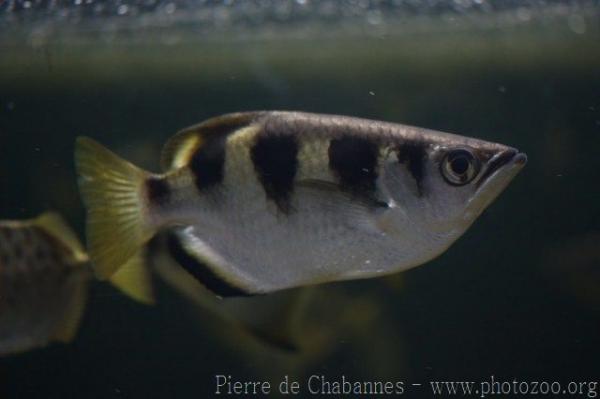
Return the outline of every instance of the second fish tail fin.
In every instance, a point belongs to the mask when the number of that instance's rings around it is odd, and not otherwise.
[[[77,281],[72,281],[72,289],[70,299],[63,311],[63,316],[57,326],[52,338],[59,342],[68,343],[72,341],[75,337],[84,314],[85,309],[88,297],[88,291],[89,287],[87,278],[80,276],[72,276]]]
[[[89,261],[88,256],[83,247],[77,235],[59,214],[54,212],[44,212],[33,220],[33,224],[39,228],[40,228],[64,244],[69,251],[71,252],[73,261],[78,265]]]
[[[109,279],[124,265],[139,252],[155,233],[155,228],[149,223],[145,206],[145,184],[151,174],[123,159],[92,139],[85,137],[79,137],[76,142],[75,155],[75,163],[78,175],[79,186],[83,201],[87,211],[86,231],[89,253],[97,278],[104,280]]]

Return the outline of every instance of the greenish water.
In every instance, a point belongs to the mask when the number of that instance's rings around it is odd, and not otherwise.
[[[304,349],[298,354],[283,353],[240,337],[234,326],[190,304],[158,279],[159,303],[152,308],[136,304],[107,285],[94,283],[78,338],[70,346],[59,345],[0,360],[0,398],[145,397],[201,398],[215,393],[215,374],[229,374],[239,381],[270,381],[275,386],[287,375],[300,381],[306,398],[306,381],[313,373],[334,380],[343,375],[357,381],[404,381],[407,397],[430,396],[429,381],[511,381],[599,381],[600,337],[600,82],[600,13],[596,1],[574,8],[571,3],[552,2],[547,7],[511,8],[480,13],[420,15],[418,11],[389,21],[381,12],[364,24],[335,17],[312,24],[310,17],[290,25],[276,21],[244,28],[227,25],[216,30],[196,30],[189,20],[168,25],[105,29],[97,21],[87,30],[81,24],[32,35],[32,25],[9,20],[0,39],[0,219],[28,218],[48,209],[58,210],[82,233],[84,214],[77,190],[72,158],[74,138],[80,134],[93,137],[139,165],[157,171],[161,145],[177,130],[215,115],[242,110],[279,109],[341,114],[405,123],[509,144],[527,153],[530,162],[510,186],[463,237],[440,258],[401,275],[388,278],[322,286],[315,290],[298,331]]]

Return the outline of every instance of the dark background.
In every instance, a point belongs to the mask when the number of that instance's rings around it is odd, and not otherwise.
[[[480,14],[439,27],[443,17],[433,16],[417,28],[381,31],[363,24],[348,33],[260,36],[260,26],[246,35],[203,38],[186,36],[176,43],[148,40],[137,42],[131,32],[109,40],[88,38],[82,43],[64,37],[39,44],[4,34],[0,76],[0,219],[30,218],[47,209],[58,210],[82,233],[84,213],[78,196],[72,158],[74,137],[88,134],[135,163],[157,172],[160,147],[178,129],[222,113],[258,109],[285,109],[350,115],[398,122],[463,134],[515,146],[528,154],[529,162],[521,174],[455,245],[438,259],[399,276],[319,287],[307,309],[306,324],[299,330],[308,354],[289,354],[241,340],[231,332],[236,329],[188,303],[158,280],[160,302],[154,307],[139,306],[105,284],[94,283],[80,333],[71,345],[57,345],[0,360],[0,398],[137,397],[201,398],[214,392],[214,374],[230,374],[240,380],[268,380],[275,384],[286,374],[302,381],[312,374],[322,374],[333,380],[343,374],[354,380],[424,382],[431,380],[488,381],[493,374],[498,381],[600,381],[600,337],[600,44],[597,6],[579,12],[584,24],[570,13],[548,20],[543,17],[521,24],[478,24],[490,15]],[[530,11],[547,14],[549,7]]]

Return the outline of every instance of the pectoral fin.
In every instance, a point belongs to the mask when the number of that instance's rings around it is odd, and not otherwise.
[[[310,301],[314,287],[306,287],[302,288],[278,293],[264,299],[272,301],[270,309],[260,317],[250,320],[244,322],[250,332],[261,341],[273,347],[288,351],[296,351],[300,349],[298,345],[298,331],[302,322],[307,306]]]

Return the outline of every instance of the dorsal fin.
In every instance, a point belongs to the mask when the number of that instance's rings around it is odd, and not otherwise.
[[[164,171],[180,168],[188,164],[192,156],[195,152],[202,144],[202,134],[197,130],[197,126],[193,126],[181,131],[169,139],[163,148],[161,155],[161,166]]]
[[[182,130],[169,139],[163,148],[161,156],[161,166],[165,171],[180,168],[187,165],[197,150],[213,139],[229,134],[238,129],[248,125],[263,113],[259,112],[247,112],[245,113],[238,113],[228,114],[210,119]]]

